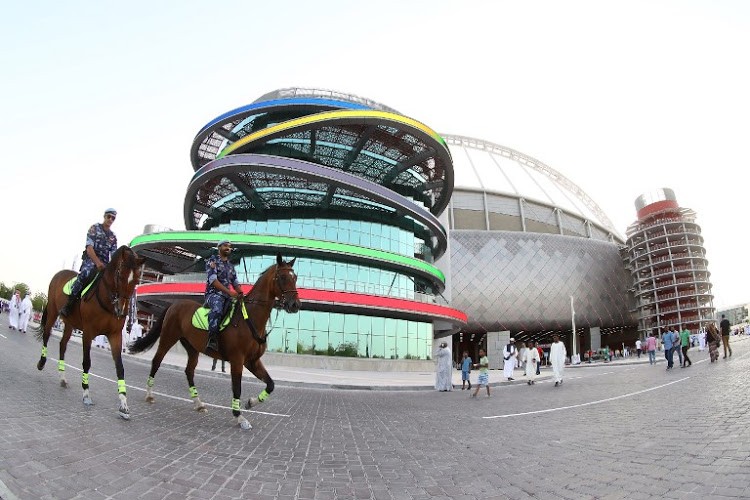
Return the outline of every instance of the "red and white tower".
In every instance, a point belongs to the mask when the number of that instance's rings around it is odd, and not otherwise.
[[[696,215],[693,210],[679,206],[673,191],[667,187],[641,195],[635,202],[638,220],[629,226],[626,232],[629,260],[637,306],[637,313],[640,336],[646,336],[652,331],[658,335],[672,327],[681,329],[688,328],[693,333],[714,319],[713,295],[700,226],[695,223]]]

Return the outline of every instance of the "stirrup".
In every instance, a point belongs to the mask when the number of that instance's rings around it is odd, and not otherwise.
[[[206,352],[210,349],[219,352],[218,349],[218,334],[213,335],[209,332],[207,345],[206,346]]]
[[[66,303],[59,312],[59,315],[63,317],[68,317],[71,313],[73,308],[78,300],[78,297],[71,295]]]

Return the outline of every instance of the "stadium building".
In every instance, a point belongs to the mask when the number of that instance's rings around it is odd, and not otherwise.
[[[138,306],[144,313],[155,313],[177,298],[202,299],[205,283],[204,261],[220,239],[230,239],[235,247],[233,258],[242,283],[253,283],[279,252],[286,258],[297,257],[298,286],[302,309],[297,315],[282,313],[272,319],[269,352],[330,354],[346,351],[364,358],[430,359],[435,339],[454,335],[454,353],[488,344],[487,333],[503,339],[548,341],[554,331],[566,336],[569,351],[575,321],[577,351],[635,335],[634,307],[624,242],[600,208],[575,183],[536,159],[500,145],[460,136],[438,134],[426,125],[368,99],[332,91],[293,88],[274,91],[247,105],[217,116],[197,133],[190,154],[194,172],[184,199],[185,232],[150,226],[130,244],[148,260],[150,281],[138,286]]]

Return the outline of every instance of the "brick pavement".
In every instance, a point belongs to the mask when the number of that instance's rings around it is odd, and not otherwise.
[[[126,423],[116,416],[116,386],[104,378],[91,378],[95,407],[83,408],[75,365],[80,366],[80,347],[69,347],[69,390],[58,387],[54,362],[40,373],[35,367],[40,344],[6,329],[4,314],[0,323],[0,439],[0,497],[28,499],[172,499],[315,499],[644,498],[750,498],[750,421],[745,376],[750,366],[750,342],[735,342],[733,358],[712,365],[705,361],[706,353],[694,352],[694,367],[666,372],[663,365],[609,365],[568,371],[562,388],[543,381],[535,386],[504,385],[493,388],[492,398],[470,399],[465,392],[332,390],[280,384],[268,402],[258,409],[268,413],[248,413],[255,429],[245,432],[233,425],[227,408],[212,408],[205,414],[194,413],[189,402],[160,396],[153,406],[142,401],[147,365],[128,358],[125,363],[132,420]],[[231,396],[228,380],[220,375],[201,373],[196,382],[204,401],[225,407]],[[166,368],[157,374],[157,392],[186,398],[184,375],[178,370]],[[93,353],[93,373],[113,380],[112,359],[103,352]],[[491,419],[485,418],[561,407],[572,408],[521,416]],[[258,382],[243,382],[243,400],[260,390]],[[56,357],[57,345],[51,345],[50,356]]]

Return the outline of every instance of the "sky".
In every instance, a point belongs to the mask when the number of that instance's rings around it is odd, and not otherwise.
[[[188,154],[195,134],[211,119],[275,89],[293,87],[330,89],[366,97],[390,106],[442,133],[475,137],[521,151],[554,168],[581,187],[604,210],[622,236],[636,217],[634,202],[639,195],[664,186],[673,189],[681,206],[694,209],[703,233],[717,308],[750,302],[745,255],[750,243],[746,203],[750,157],[750,2],[721,0],[535,1],[331,1],[254,2],[136,1],[124,3],[69,1],[14,2],[5,6],[0,23],[0,119],[0,198],[4,201],[6,228],[0,250],[0,280],[9,285],[20,281],[45,294],[50,278],[82,253],[87,227],[101,221],[104,208],[115,207],[119,215],[113,227],[120,244],[127,244],[150,223],[184,230],[183,200],[192,172]]]

